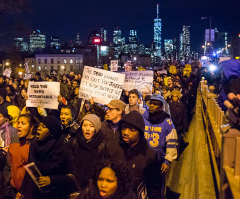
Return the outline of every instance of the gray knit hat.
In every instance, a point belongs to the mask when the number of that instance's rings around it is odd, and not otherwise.
[[[86,120],[90,121],[94,126],[96,130],[96,133],[100,130],[101,126],[101,121],[99,117],[97,115],[93,114],[88,114],[86,115],[85,115],[81,121],[81,126],[84,120]]]

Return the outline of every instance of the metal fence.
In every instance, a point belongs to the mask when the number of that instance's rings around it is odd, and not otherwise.
[[[202,115],[204,123],[207,140],[206,141],[208,145],[211,163],[215,185],[215,187],[217,198],[224,199],[229,199],[233,198],[240,199],[240,132],[236,129],[232,129],[229,125],[224,112],[218,104],[216,99],[217,97],[215,94],[210,92],[207,82],[203,80],[201,83],[202,105]]]

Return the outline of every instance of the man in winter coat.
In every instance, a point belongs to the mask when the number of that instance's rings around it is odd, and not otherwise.
[[[121,119],[124,114],[125,108],[126,108],[126,104],[123,101],[119,100],[113,100],[108,104],[106,105],[108,108],[106,112],[105,119],[106,121],[103,122],[101,128],[101,130],[105,138],[106,142],[113,140],[118,140],[119,136],[118,126]]]
[[[177,158],[177,146],[178,140],[176,130],[169,115],[164,110],[163,112],[164,101],[163,97],[158,94],[153,94],[150,99],[149,104],[149,110],[145,112],[143,116],[145,124],[145,137],[148,143],[153,150],[157,152],[158,159],[161,164],[161,171],[155,174],[159,176],[159,179],[158,183],[159,187],[156,186],[156,193],[160,191],[162,196],[158,198],[164,198],[165,182],[166,174],[170,167],[172,161]]]
[[[105,147],[103,151],[103,158],[117,159],[125,162],[129,169],[130,175],[132,182],[134,191],[138,193],[138,189],[141,185],[146,184],[148,190],[151,190],[151,186],[156,180],[153,175],[154,168],[156,168],[158,163],[156,153],[149,147],[145,138],[144,137],[144,129],[145,127],[142,115],[137,111],[131,111],[130,113],[125,115],[121,120],[119,124],[120,136],[118,142],[114,141],[106,143]],[[152,197],[149,198],[152,199]]]

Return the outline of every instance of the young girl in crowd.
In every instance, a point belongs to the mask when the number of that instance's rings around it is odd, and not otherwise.
[[[131,191],[129,174],[128,171],[127,167],[122,163],[116,160],[104,160],[97,164],[95,171],[90,181],[89,180],[89,184],[82,193],[80,197],[80,199],[137,199],[136,195]]]

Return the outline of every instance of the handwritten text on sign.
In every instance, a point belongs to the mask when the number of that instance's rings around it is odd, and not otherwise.
[[[80,87],[79,92],[79,97],[85,99],[89,99],[94,96],[95,102],[105,104],[109,102],[114,99],[120,99],[124,82],[125,76],[124,74],[121,74],[108,71],[87,66],[85,66],[84,69]]]
[[[60,96],[60,83],[58,82],[29,82],[28,91],[28,99],[26,102],[27,107],[39,107],[51,109],[58,109],[58,102],[57,98],[59,94]]]
[[[153,71],[131,71],[129,72],[123,72],[124,75],[125,73],[125,82],[123,88],[125,90],[129,91],[133,89],[136,89],[143,93],[150,94],[152,93],[153,79]]]

